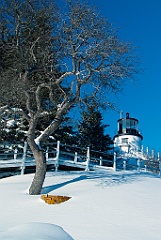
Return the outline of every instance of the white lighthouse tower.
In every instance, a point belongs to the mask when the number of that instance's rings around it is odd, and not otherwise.
[[[114,148],[116,152],[122,154],[126,154],[126,156],[128,152],[130,154],[134,153],[133,154],[141,151],[141,149],[143,137],[139,131],[138,128],[138,120],[129,116],[129,113],[126,113],[126,118],[122,118],[122,113],[119,120],[118,121],[118,126],[117,135],[114,136]]]

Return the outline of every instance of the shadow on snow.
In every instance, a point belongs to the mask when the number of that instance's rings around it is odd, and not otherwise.
[[[47,194],[54,190],[61,188],[67,185],[81,181],[89,180],[91,181],[95,181],[97,185],[104,187],[108,187],[117,186],[124,184],[132,184],[133,182],[140,181],[142,177],[149,177],[158,178],[158,176],[147,173],[131,172],[116,172],[110,173],[106,171],[97,171],[95,172],[79,172],[79,174],[80,176],[77,177],[67,181],[61,183],[43,187],[41,193],[42,194]],[[78,174],[78,173],[74,172],[74,173],[69,172],[64,175],[68,175],[72,176],[72,174]]]

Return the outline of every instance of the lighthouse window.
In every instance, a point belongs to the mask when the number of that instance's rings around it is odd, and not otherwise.
[[[124,143],[128,144],[128,138],[122,138],[122,143]]]

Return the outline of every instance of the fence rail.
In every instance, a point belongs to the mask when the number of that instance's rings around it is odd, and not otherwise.
[[[113,152],[113,159],[106,159],[101,156],[107,155],[107,153],[103,153],[96,151],[98,156],[98,152],[101,155],[98,157],[95,157],[91,156],[91,152],[95,152],[93,150],[91,151],[89,146],[86,150],[84,149],[85,154],[74,151],[80,149],[79,147],[67,145],[62,144],[58,141],[55,148],[51,150],[48,146],[44,152],[45,156],[46,154],[46,159],[47,165],[52,165],[55,167],[55,171],[57,171],[60,165],[82,169],[86,171],[97,169],[104,169],[109,170],[113,169],[114,171],[119,170],[126,170],[149,171],[161,175],[161,161],[158,159],[147,158],[146,160],[142,159],[137,156],[134,162],[130,162],[129,156],[117,155],[116,152]],[[23,149],[20,152],[16,149],[12,151],[4,152],[0,152],[0,169],[18,168],[21,170],[21,174],[24,174],[25,168],[32,167],[36,166],[36,164],[31,151],[27,146],[27,144],[25,141]],[[70,151],[61,150],[61,146],[70,147]],[[73,153],[72,151],[73,148]]]

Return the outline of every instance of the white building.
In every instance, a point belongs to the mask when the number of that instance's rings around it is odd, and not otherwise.
[[[143,137],[139,131],[138,128],[138,120],[134,118],[129,117],[129,113],[126,113],[126,118],[122,118],[118,120],[118,126],[117,135],[114,136],[114,148],[116,152],[124,153],[137,152],[141,151]]]
[[[121,169],[134,169],[138,168],[138,162],[140,166],[140,160],[143,159],[142,144],[143,137],[139,131],[138,126],[138,120],[129,116],[129,113],[126,113],[126,118],[122,118],[122,114],[119,119],[118,122],[118,126],[117,133],[114,137],[114,152],[116,153],[117,157],[117,161],[116,168]]]

